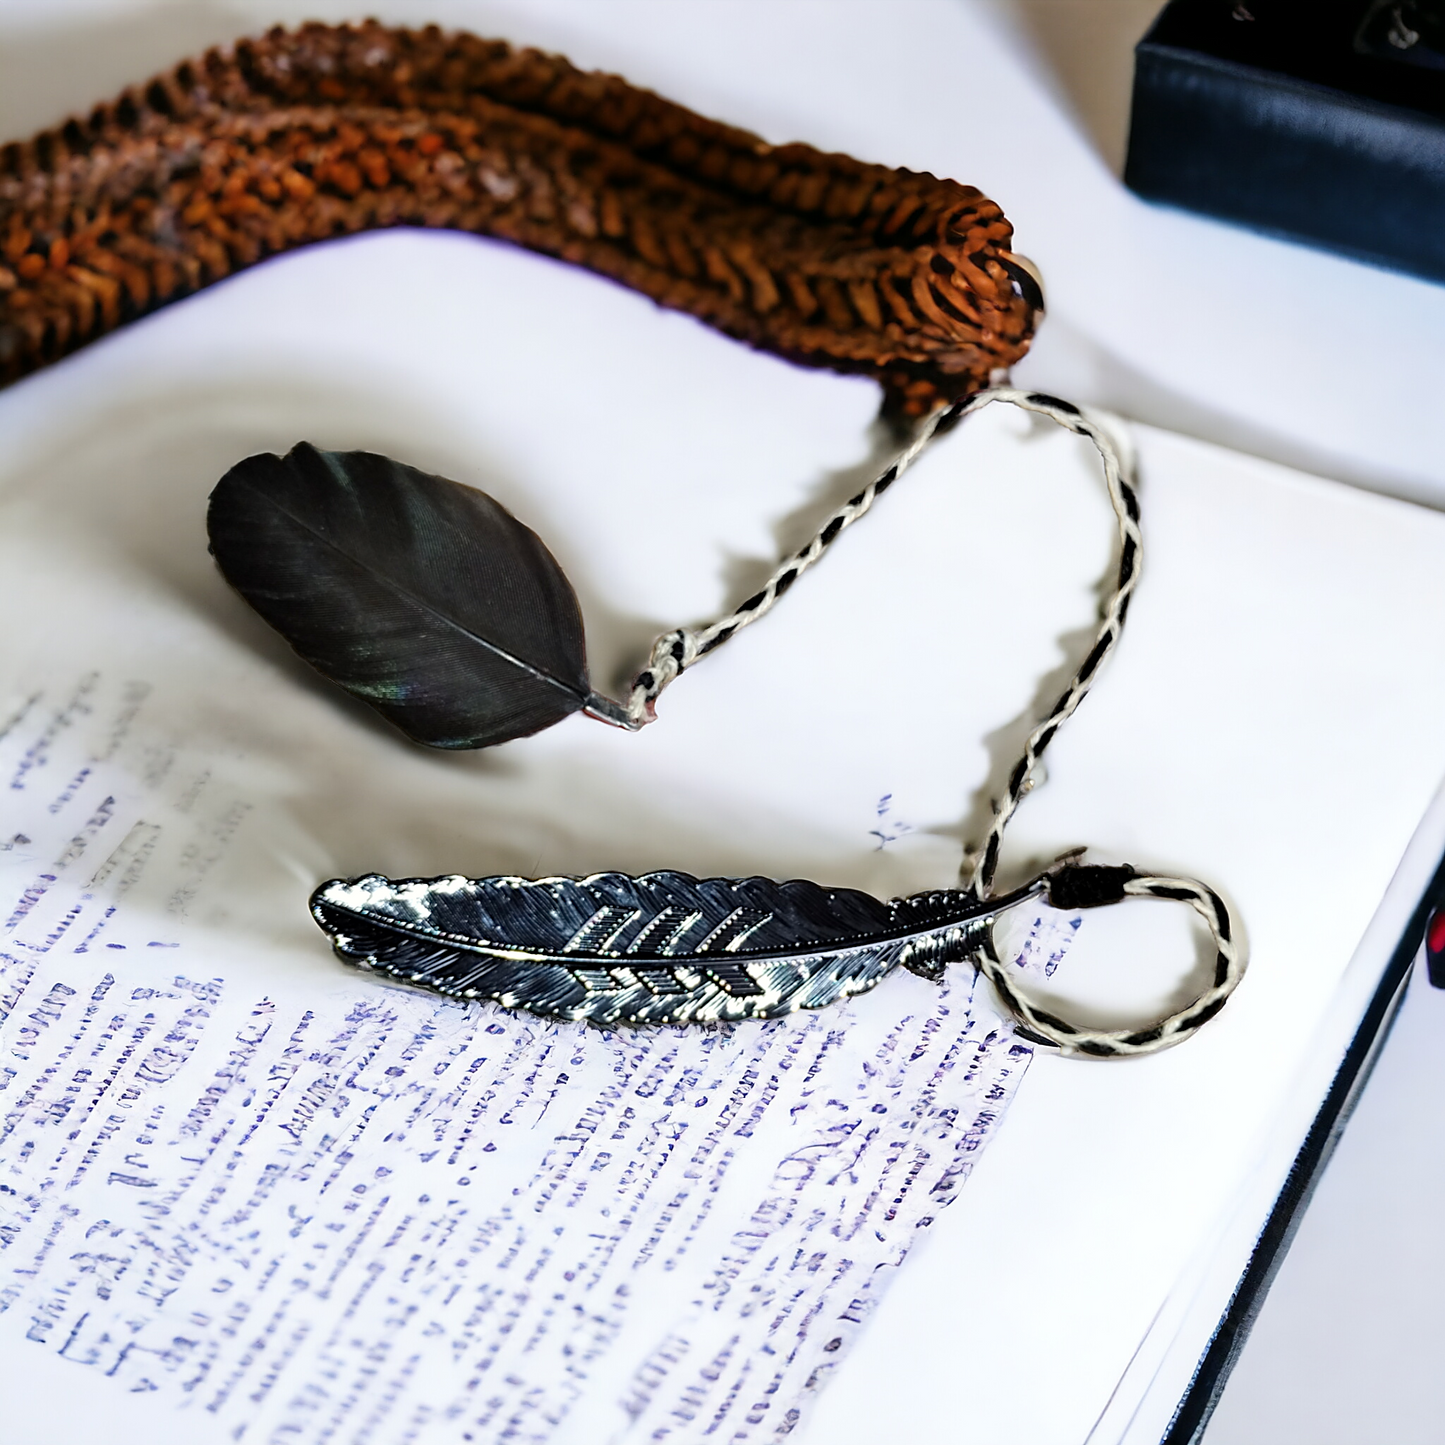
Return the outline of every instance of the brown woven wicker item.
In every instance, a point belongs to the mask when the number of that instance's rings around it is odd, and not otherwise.
[[[604,74],[581,72],[561,58],[463,34],[393,29],[371,22],[355,26],[310,25],[211,51],[59,128],[0,149],[0,381],[16,380],[134,318],[269,256],[312,242],[394,225],[444,227],[493,236],[587,267],[754,346],[803,364],[872,375],[884,383],[889,409],[911,416],[978,389],[1027,350],[1039,297],[1031,277],[1007,249],[1013,232],[997,206],[975,189],[923,173],[872,165],[798,144],[773,146]]]

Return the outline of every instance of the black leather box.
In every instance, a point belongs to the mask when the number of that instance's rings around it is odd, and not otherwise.
[[[1148,197],[1433,278],[1445,280],[1445,0],[1171,0],[1138,47],[1125,183]]]

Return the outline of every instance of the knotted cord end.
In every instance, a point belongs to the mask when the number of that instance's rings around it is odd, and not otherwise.
[[[1121,902],[1126,896],[1125,885],[1138,876],[1137,871],[1129,865],[1108,866],[1067,863],[1047,877],[1048,900],[1051,907],[1064,911],[1088,909]]]
[[[700,650],[696,633],[683,626],[659,637],[654,642],[647,667],[635,678],[626,707],[627,725],[635,731],[656,720],[655,704],[660,693],[698,657]]]

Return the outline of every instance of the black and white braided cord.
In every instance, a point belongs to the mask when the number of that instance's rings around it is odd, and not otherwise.
[[[635,680],[626,705],[628,725],[637,729],[654,719],[656,699],[683,671],[769,612],[803,573],[816,564],[844,531],[868,512],[941,430],[999,400],[1046,417],[1090,441],[1099,454],[1118,529],[1118,559],[1112,587],[1102,604],[1094,644],[1048,713],[1034,726],[994,808],[992,823],[981,845],[965,862],[964,888],[982,900],[991,895],[1005,829],[1032,785],[1045,750],[1088,693],[1101,668],[1117,646],[1138,579],[1142,549],[1138,502],[1129,454],[1101,420],[1073,404],[1045,394],[994,386],[932,414],[878,478],[836,510],[804,547],[781,562],[762,588],[729,614],[699,628],[680,627],[657,638],[646,666]],[[1228,907],[1215,891],[1194,880],[1134,873],[1133,869],[1072,869],[1073,874],[1111,876],[1103,897],[1072,897],[1073,906],[1097,906],[1132,897],[1188,902],[1213,935],[1217,957],[1210,985],[1185,1007],[1146,1027],[1095,1031],[1074,1026],[1035,1005],[1018,992],[990,942],[973,959],[1027,1035],[1074,1055],[1116,1057],[1155,1052],[1182,1042],[1218,1012],[1243,975],[1244,962]],[[1055,904],[1068,907],[1067,869],[1051,873]]]
[[[1154,1053],[1183,1042],[1218,1013],[1242,977],[1245,965],[1230,912],[1222,898],[1205,884],[1193,879],[1136,873],[1128,868],[1080,871],[1122,875],[1116,895],[1079,906],[1091,906],[1133,898],[1149,898],[1188,903],[1210,931],[1216,950],[1209,984],[1184,1007],[1152,1023],[1129,1029],[1097,1030],[1072,1025],[1020,994],[1014,984],[1014,975],[1000,960],[990,937],[973,959],[1007,1009],[1015,1015],[1025,1036],[1055,1046],[1065,1053],[1097,1058],[1113,1058]],[[1055,905],[1073,901],[1054,893]]]
[[[817,563],[845,529],[864,516],[924,449],[942,424],[963,414],[963,405],[935,412],[921,424],[910,441],[878,478],[836,510],[804,547],[781,562],[761,588],[729,614],[697,629],[681,627],[656,638],[646,667],[635,679],[625,707],[630,725],[638,728],[654,719],[655,702],[660,693],[688,667],[767,614],[788,591],[800,575]]]
[[[1116,517],[1119,543],[1118,562],[1112,590],[1102,605],[1100,620],[1091,649],[1050,710],[1029,735],[1022,755],[1009,775],[1002,798],[995,801],[993,822],[974,858],[971,877],[963,878],[966,889],[982,899],[990,894],[998,864],[1003,834],[1018,806],[1031,787],[1038,763],[1061,727],[1088,694],[1099,671],[1119,642],[1132,595],[1137,585],[1142,544],[1137,493],[1120,454],[1120,448],[1106,427],[1070,403],[1043,394],[995,388],[979,394],[964,405],[962,416],[998,399],[1047,417],[1090,441],[1100,454],[1108,494]]]

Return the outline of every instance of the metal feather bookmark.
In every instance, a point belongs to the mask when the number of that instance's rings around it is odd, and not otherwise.
[[[1000,909],[955,891],[884,902],[854,890],[825,888],[810,882],[695,877],[667,870],[637,877],[610,872],[582,879],[452,878],[395,882],[377,875],[325,884],[312,898],[312,913],[342,956],[412,982],[465,998],[486,997],[548,1016],[606,1024],[715,1022],[771,1018],[803,1008],[817,1008],[870,989],[897,966],[930,973],[983,947],[987,923]]]
[[[526,724],[505,735],[531,731],[579,708],[634,729],[654,719],[657,698],[684,670],[766,614],[845,529],[863,516],[942,428],[1000,400],[1050,418],[1092,442],[1100,454],[1120,536],[1117,567],[1093,646],[1059,698],[1030,735],[963,886],[889,901],[799,880],[699,879],[677,872],[532,880],[515,877],[390,880],[379,875],[326,882],[311,897],[312,914],[343,959],[439,993],[603,1025],[689,1024],[772,1018],[867,992],[900,967],[936,980],[950,964],[968,962],[984,973],[1027,1037],[1082,1056],[1113,1057],[1154,1052],[1185,1039],[1218,1012],[1243,975],[1244,962],[1229,909],[1217,893],[1198,881],[1064,860],[1006,896],[992,896],[1002,837],[1052,739],[1078,706],[1119,639],[1139,572],[1140,540],[1137,496],[1119,449],[1103,424],[1073,405],[1042,394],[995,387],[934,414],[878,478],[831,516],[808,545],[781,564],[764,587],[731,614],[701,629],[680,628],[658,639],[624,706],[599,697],[587,685],[578,626],[563,665],[566,681],[498,644],[487,616],[460,625],[484,682],[499,665],[509,674],[499,696]],[[1211,933],[1216,953],[1207,986],[1188,1005],[1143,1028],[1108,1030],[1078,1028],[1020,995],[993,944],[992,927],[1006,910],[1040,896],[1056,907],[1076,910],[1142,897],[1187,903]],[[414,733],[418,687],[359,685],[335,659],[357,657],[324,628],[292,642],[324,670]],[[505,550],[526,555],[555,602],[560,570],[531,532],[501,513],[530,543],[512,537]],[[275,622],[281,590],[259,575],[234,576],[225,543],[214,547],[223,570]],[[477,746],[452,736],[496,738],[499,731],[484,718],[433,727],[432,745]],[[486,690],[476,692],[480,712],[505,707]],[[517,703],[517,689],[525,681],[535,707]],[[339,473],[348,491],[358,453]],[[427,608],[403,588],[402,606]],[[387,667],[360,666],[374,681]]]

